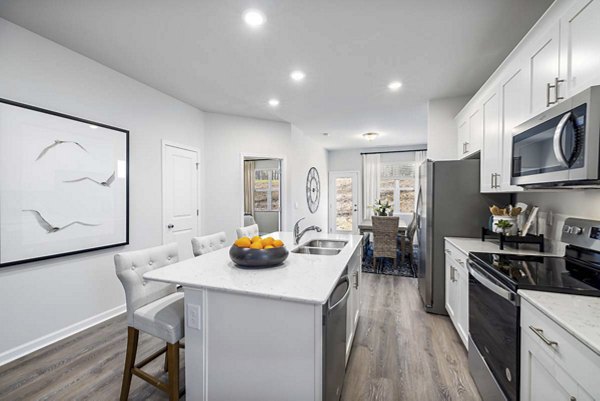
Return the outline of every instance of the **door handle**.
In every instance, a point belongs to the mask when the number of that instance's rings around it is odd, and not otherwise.
[[[354,204],[354,206],[353,211],[356,212],[358,211],[357,206],[357,204]]]
[[[172,224],[170,224],[166,227],[169,229],[170,229],[174,228],[174,225]]]
[[[564,132],[566,123],[567,123],[571,116],[571,111],[562,116],[560,121],[555,130],[553,141],[553,150],[556,157],[560,164],[565,167],[569,168],[569,162],[565,157],[562,145],[562,139]]]
[[[543,330],[535,327],[533,326],[529,326],[530,330],[532,330],[546,345],[551,346],[558,346],[558,342],[550,340],[546,337],[545,336]]]

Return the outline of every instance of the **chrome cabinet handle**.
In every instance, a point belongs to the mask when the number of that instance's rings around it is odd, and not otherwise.
[[[451,267],[450,276],[450,278],[451,282],[455,282],[456,281],[455,276],[455,268],[453,266],[449,266]]]
[[[467,141],[466,143],[465,141],[465,152],[466,154],[469,150],[469,144],[471,144]]]
[[[358,276],[359,278],[359,274],[360,273],[356,272],[354,274],[355,281],[354,284],[354,288],[357,289],[358,289],[359,285],[359,281]]]
[[[551,89],[555,86],[550,83],[547,83],[546,94],[547,98],[546,107],[548,107],[557,102],[554,102],[550,101],[550,95]]]
[[[529,328],[547,345],[550,346],[558,346],[558,343],[555,341],[549,340],[544,334],[543,330],[530,325]]]
[[[564,82],[564,79],[560,79],[557,77],[556,76],[554,85],[555,93],[555,102],[553,103],[558,103],[559,100],[564,100],[564,97],[560,96],[559,95],[559,84]]]
[[[445,253],[449,255],[453,254],[452,253],[450,249],[445,249]]]

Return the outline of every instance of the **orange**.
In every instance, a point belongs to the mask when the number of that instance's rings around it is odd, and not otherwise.
[[[262,240],[262,241],[265,246],[270,245],[272,245],[274,243],[274,239],[271,237],[267,237]]]
[[[282,241],[278,239],[273,241],[273,246],[278,248],[279,247],[285,246],[284,245],[283,241]]]
[[[251,240],[247,237],[242,237],[235,241],[235,245],[241,248],[249,248],[251,244]]]
[[[263,246],[262,241],[258,240],[250,245],[250,248],[253,249],[263,249]]]
[[[266,245],[265,244],[264,249],[272,249],[275,247],[272,245]]]
[[[252,243],[256,242],[261,240],[261,237],[259,236],[254,236],[251,240]]]

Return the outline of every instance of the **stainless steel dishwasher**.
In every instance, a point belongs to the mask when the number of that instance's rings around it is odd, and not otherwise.
[[[338,401],[340,398],[344,381],[345,372],[346,332],[347,310],[347,301],[350,290],[350,283],[347,274],[347,267],[328,300],[323,306],[323,401]]]

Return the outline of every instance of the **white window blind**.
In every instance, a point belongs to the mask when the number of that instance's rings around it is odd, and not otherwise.
[[[415,170],[416,166],[414,162],[394,162],[392,163],[382,163],[381,168],[381,177],[384,179],[396,179],[400,180],[409,179],[415,179]]]

